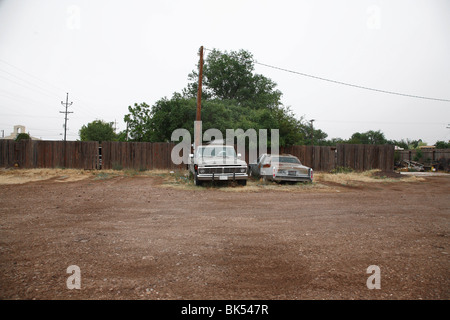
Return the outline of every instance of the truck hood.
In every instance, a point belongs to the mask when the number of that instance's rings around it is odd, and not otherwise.
[[[199,159],[198,164],[198,165],[209,166],[215,166],[228,165],[233,166],[231,165],[240,166],[247,166],[246,162],[240,159],[231,157],[204,157]]]

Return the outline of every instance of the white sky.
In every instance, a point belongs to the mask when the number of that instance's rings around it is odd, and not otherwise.
[[[68,126],[68,140],[77,140],[80,127],[96,119],[117,123],[118,130],[126,129],[123,119],[129,105],[144,102],[151,105],[161,98],[180,91],[186,86],[188,74],[197,66],[199,46],[225,51],[244,49],[250,51],[259,62],[316,76],[378,89],[434,98],[450,99],[450,0],[367,1],[363,0],[333,1],[272,1],[256,0],[198,1],[24,0],[0,0],[0,129],[8,136],[16,124],[24,125],[32,136],[48,140],[62,140],[64,117],[61,102],[69,91],[70,112]],[[383,130],[387,139],[422,139],[429,144],[450,138],[450,103],[384,94],[330,83],[256,65],[256,72],[271,78],[283,94],[282,101],[299,116],[315,120],[314,126],[328,133],[329,137],[349,138],[353,132],[373,130]]]

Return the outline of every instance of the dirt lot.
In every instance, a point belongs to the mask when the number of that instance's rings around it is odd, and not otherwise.
[[[154,173],[150,174],[132,173],[51,171],[26,173],[18,170],[0,173],[0,182],[0,299],[300,299],[449,299],[450,278],[449,269],[450,176],[400,178],[379,173],[370,178],[362,175],[349,176],[345,179],[336,175],[318,175],[315,184],[290,185],[264,184],[254,180],[245,187],[210,186],[199,188],[187,183],[183,174]],[[66,270],[73,264],[81,269],[81,289],[68,290],[66,281],[70,275]],[[366,285],[369,265],[377,265],[380,269],[381,289],[369,290]]]

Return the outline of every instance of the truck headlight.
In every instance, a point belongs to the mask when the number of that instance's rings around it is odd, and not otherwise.
[[[241,168],[240,171],[241,173],[245,173],[246,172],[246,168]]]
[[[201,169],[200,169],[197,171],[201,174],[203,174],[207,171],[203,168]]]

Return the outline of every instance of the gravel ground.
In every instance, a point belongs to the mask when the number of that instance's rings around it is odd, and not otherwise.
[[[308,188],[295,192],[262,189],[246,193],[246,187],[235,187],[235,192],[225,192],[223,188],[203,188],[181,189],[165,186],[162,178],[154,176],[121,176],[101,179],[92,177],[81,180],[62,183],[56,179],[0,186],[0,299],[268,299],[272,300],[335,299],[449,299],[449,232],[450,176],[423,177],[422,181],[355,184],[328,183],[328,188]],[[81,289],[67,289],[68,266],[77,265],[81,273]],[[379,266],[381,289],[369,290],[366,284],[368,277],[367,268],[372,265]]]

